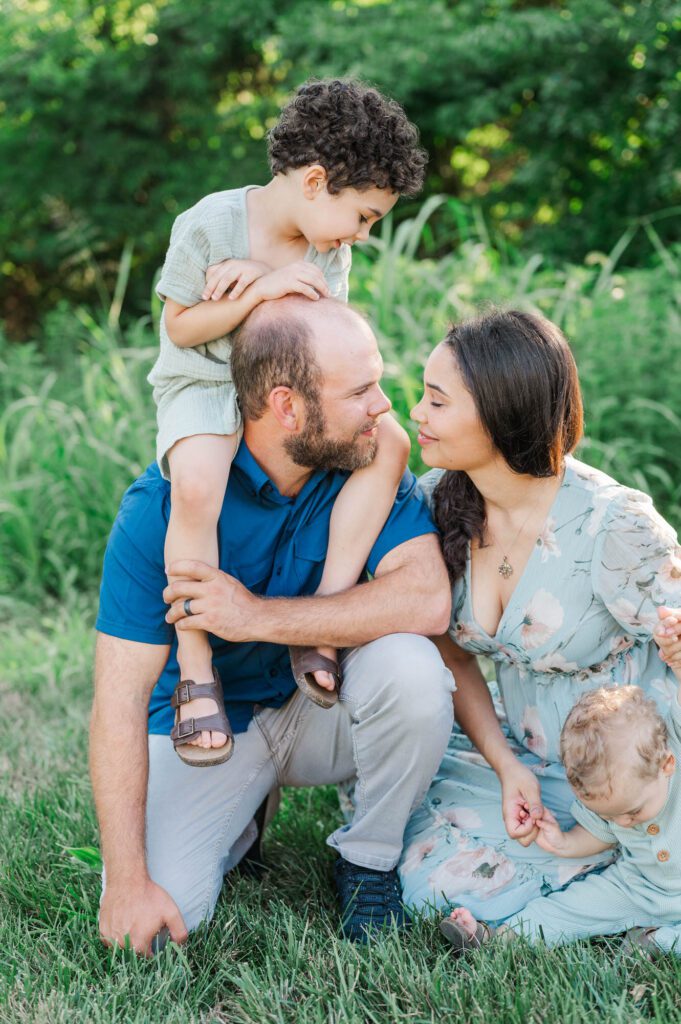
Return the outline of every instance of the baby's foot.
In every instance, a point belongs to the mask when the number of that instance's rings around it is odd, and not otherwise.
[[[218,711],[217,703],[210,698],[201,697],[193,699],[179,707],[181,721],[193,718],[197,720],[202,717],[213,715]],[[227,742],[227,737],[223,732],[202,730],[200,735],[185,745],[190,746],[197,746],[205,749],[221,747]],[[204,682],[212,682],[211,679]]]
[[[333,676],[330,672],[319,669],[313,673],[316,682],[326,690],[333,691],[335,687],[335,681]],[[323,656],[334,662],[337,660],[337,653],[335,648],[331,647],[319,647],[315,649]]]
[[[475,938],[478,926],[478,922],[467,908],[459,907],[453,910],[450,915],[450,919],[454,921],[459,927],[463,929],[466,935],[471,939]]]

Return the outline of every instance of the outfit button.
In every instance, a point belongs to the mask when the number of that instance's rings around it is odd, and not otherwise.
[[[647,828],[647,833],[653,836],[659,834],[660,830],[659,825],[652,823]]]
[[[657,854],[658,861],[663,862],[667,862],[670,857],[669,851],[665,850],[660,850]]]
[[[270,677],[274,678],[278,676],[279,672],[276,668],[270,668],[269,673]]]

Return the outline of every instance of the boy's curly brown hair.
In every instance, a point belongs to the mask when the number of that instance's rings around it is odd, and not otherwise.
[[[327,190],[333,194],[350,187],[360,190],[375,187],[408,196],[415,196],[422,188],[428,155],[419,145],[418,131],[398,103],[359,81],[334,79],[330,80],[310,80],[301,85],[291,101],[284,107],[277,123],[268,134],[268,153],[273,175],[295,168],[318,163],[327,171]]]

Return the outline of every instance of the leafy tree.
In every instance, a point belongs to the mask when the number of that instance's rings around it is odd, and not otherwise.
[[[481,206],[488,220],[509,237],[563,258],[581,260],[590,249],[609,250],[634,218],[653,214],[660,237],[668,242],[679,239],[679,218],[666,212],[681,204],[681,179],[675,154],[681,126],[681,2],[668,0],[249,0],[20,0],[6,0],[0,26],[0,303],[10,331],[18,335],[62,297],[90,302],[113,288],[117,263],[129,239],[135,243],[128,303],[129,313],[146,310],[153,273],[161,261],[174,216],[207,192],[267,178],[264,136],[285,96],[308,75],[359,75],[398,98],[418,125],[432,157],[427,192],[445,192]],[[630,247],[631,261],[644,254]]]

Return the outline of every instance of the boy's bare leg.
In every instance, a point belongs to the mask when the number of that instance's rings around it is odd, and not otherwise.
[[[224,499],[231,463],[236,450],[236,435],[203,434],[185,438],[176,443],[168,454],[171,480],[171,511],[166,538],[165,551],[166,566],[180,559],[197,559],[214,566],[218,565],[217,524]],[[193,680],[197,685],[213,681],[212,652],[207,633],[193,630],[177,633],[178,649],[177,654],[181,679]],[[181,720],[211,715],[217,711],[215,703],[211,698],[197,698],[179,707]],[[203,748],[224,746],[227,738],[224,733],[204,731],[194,743]],[[169,583],[175,578],[168,576]]]
[[[406,468],[410,445],[408,436],[391,415],[385,415],[378,424],[376,456],[371,464],[352,473],[337,497],[331,517],[328,549],[322,579],[317,590],[318,596],[338,593],[355,585],[366,563],[369,553],[389,515],[403,474]],[[326,689],[333,690],[334,682],[330,673],[320,670],[313,674],[317,682]],[[319,653],[335,661],[337,651],[332,647],[318,647]]]

